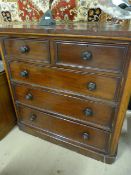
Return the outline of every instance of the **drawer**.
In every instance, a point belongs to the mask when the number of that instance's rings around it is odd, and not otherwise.
[[[42,62],[49,63],[50,61],[49,45],[49,41],[47,40],[42,40],[44,41],[33,39],[28,39],[30,40],[22,39],[6,39],[5,41],[4,39],[5,49],[5,56],[6,54],[9,58],[10,59],[14,58],[26,60],[40,61]]]
[[[127,46],[117,45],[113,44],[97,43],[99,44],[91,43],[80,42],[62,41],[57,41],[54,43],[55,47],[55,61],[57,65],[67,66],[83,68],[96,68],[105,70],[110,71],[114,71],[119,72],[122,70],[127,51]]]
[[[119,92],[119,88],[118,87],[119,83],[119,78],[115,78],[97,75],[98,74],[78,72],[72,70],[68,70],[59,68],[53,68],[31,64],[28,64],[20,62],[15,61],[10,64],[10,66],[12,79],[29,83],[31,83],[46,87],[48,88],[60,90],[69,93],[87,96],[91,96],[98,97],[109,100],[116,100],[117,93]]]
[[[94,125],[101,128],[111,129],[112,123],[113,125],[114,113],[115,109],[109,105],[104,104],[82,99],[70,97],[66,96],[68,95],[63,95],[59,93],[57,94],[53,92],[50,92],[33,88],[31,86],[21,85],[15,85],[14,87],[16,100],[24,104],[25,104],[40,108],[45,111],[53,113],[64,116],[64,118],[67,118],[75,120],[85,124],[89,124]]]
[[[76,144],[83,147],[93,147],[102,151],[106,151],[106,147],[109,141],[109,136],[111,135],[107,132],[97,129],[90,127],[66,120],[60,119],[62,118],[57,118],[52,115],[47,114],[28,108],[19,107],[18,109],[19,109],[20,122],[42,130],[50,134],[51,134],[57,139],[65,140],[71,143]]]

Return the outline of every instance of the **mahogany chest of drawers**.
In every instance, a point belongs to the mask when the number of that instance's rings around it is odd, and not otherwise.
[[[71,25],[61,25],[50,28],[46,27],[28,26],[21,27],[21,26],[4,27],[0,29],[0,35],[2,36],[1,43],[2,56],[4,61],[17,116],[19,126],[21,130],[42,138],[98,160],[108,163],[112,163],[115,159],[117,152],[117,147],[122,126],[130,95],[131,82],[131,45],[130,40],[131,35],[130,28],[114,27],[83,24],[73,24]]]

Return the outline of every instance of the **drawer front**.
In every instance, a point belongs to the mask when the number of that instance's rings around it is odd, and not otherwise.
[[[81,68],[86,67],[90,67],[102,69],[110,71],[114,71],[118,72],[122,70],[123,65],[127,51],[127,46],[114,45],[108,44],[100,44],[72,42],[68,41],[70,42],[58,41],[60,42],[55,42],[55,58],[56,64],[66,66],[77,67]]]
[[[14,86],[15,90],[15,94],[16,100],[24,104],[25,104],[40,108],[45,111],[57,114],[62,115],[66,118],[72,119],[87,124],[94,124],[99,127],[102,128],[110,129],[113,122],[114,114],[114,108],[110,106],[101,103],[97,103],[87,100],[76,98],[65,96],[67,95],[56,94],[52,92],[43,91],[24,85],[16,85]]]
[[[119,79],[115,78],[107,77],[94,74],[83,73],[77,72],[70,70],[46,67],[32,64],[33,65],[20,62],[15,61],[10,64],[12,79],[40,85],[40,86],[44,86],[50,88],[56,89],[73,93],[80,95],[93,96],[102,98],[110,100],[115,100],[116,96],[116,88],[118,92],[118,87],[117,89]]]
[[[57,139],[59,139],[58,138],[63,140],[65,139],[69,141],[70,142],[86,147],[90,146],[94,147],[103,151],[105,151],[106,147],[107,143],[108,145],[109,136],[108,132],[105,132],[101,130],[92,128],[93,127],[89,127],[82,125],[69,121],[64,120],[59,118],[57,118],[51,115],[36,111],[32,109],[20,107],[19,108],[20,121],[24,123],[38,128],[48,132],[54,134]]]
[[[9,57],[10,57],[9,59],[15,58],[27,60],[40,61],[47,63],[51,62],[50,61],[49,46],[49,41],[47,40],[43,41],[32,39],[28,40],[24,39],[6,39],[8,40],[4,40],[5,48],[5,54]]]

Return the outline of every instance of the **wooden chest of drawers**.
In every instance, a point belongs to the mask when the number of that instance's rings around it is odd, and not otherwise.
[[[131,48],[130,39],[131,33],[129,28],[123,30],[121,27],[107,29],[107,25],[102,27],[96,25],[94,30],[94,25],[90,26],[82,24],[76,24],[67,26],[62,25],[53,28],[26,27],[0,28],[0,35],[3,36],[1,40],[1,48],[3,57],[15,107],[19,126],[23,131],[27,132],[80,153],[102,161],[108,163],[112,163],[115,159],[117,151],[117,147],[124,117],[127,107],[130,94],[131,82]]]

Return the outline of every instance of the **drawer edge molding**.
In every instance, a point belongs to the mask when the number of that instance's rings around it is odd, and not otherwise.
[[[38,89],[42,91],[53,93],[57,95],[57,94],[60,95],[66,96],[79,99],[82,100],[87,100],[97,103],[104,103],[113,107],[117,107],[119,103],[119,100],[118,102],[114,101],[107,100],[95,97],[89,96],[79,95],[79,94],[68,92],[70,91],[61,90],[50,88],[43,86],[42,86],[35,84],[24,82],[11,79],[11,82],[12,86],[16,86],[15,85],[19,86],[23,85],[24,86],[28,86],[29,88]]]
[[[121,88],[122,84],[121,83],[121,78],[123,77],[116,77],[101,75],[93,73],[78,72],[71,70],[62,69],[58,68],[42,66],[30,65],[27,69],[27,64],[18,62],[13,62],[10,66],[10,79],[15,81],[28,83],[46,87],[51,89],[55,89],[61,91],[65,91],[68,93],[72,94],[76,94],[80,96],[90,96],[95,98],[95,97],[106,100],[117,102],[119,99],[119,92]],[[89,82],[93,82],[96,83],[97,89],[94,91],[90,91],[87,86]],[[25,71],[25,70],[29,72],[29,73],[28,77],[24,78],[20,76],[21,71]],[[39,80],[37,79],[43,76],[43,80],[42,78],[41,81],[37,81]],[[60,83],[62,80],[63,84]],[[17,70],[15,70],[17,65]],[[46,76],[47,77],[49,78],[47,80]],[[102,92],[104,91],[105,93]]]
[[[67,149],[69,149],[83,155],[91,157],[91,158],[95,158],[96,160],[101,161],[108,164],[112,164],[116,160],[116,156],[117,154],[112,155],[112,156],[107,153],[103,153],[88,149],[82,148],[84,147],[80,147],[77,145],[75,145],[71,143],[67,142],[64,140],[59,140],[55,138],[53,138],[49,135],[48,135],[40,130],[37,130],[29,126],[25,125],[22,123],[18,122],[19,129],[25,132],[33,135],[37,137],[41,138],[54,144],[56,144],[63,147]]]
[[[57,116],[49,114],[33,109],[26,107],[19,106],[18,108],[19,118],[18,122],[23,123],[26,125],[37,128],[39,130],[46,131],[44,132],[52,133],[57,138],[64,139],[76,144],[81,145],[81,147],[89,147],[106,153],[108,152],[108,148],[107,145],[109,144],[110,140],[110,136],[111,136],[110,132],[105,131],[97,128],[91,127],[93,126],[88,126],[68,120],[64,120],[63,118],[60,118]],[[89,134],[89,140],[85,140],[83,137],[84,132]],[[31,119],[32,114],[36,116],[34,121],[29,120]],[[99,137],[99,142],[96,141],[96,137]],[[66,127],[67,129],[62,129]]]
[[[96,42],[87,41],[83,41],[75,40],[77,41],[69,40],[58,40],[56,39],[52,42],[54,42],[55,54],[55,64],[66,68],[67,67],[73,67],[77,69],[86,69],[90,68],[102,71],[109,72],[120,73],[124,71],[125,63],[125,58],[127,54],[129,44],[112,43]],[[89,54],[93,58],[93,53],[97,57],[97,52],[99,53],[100,51],[101,55],[102,56],[103,56],[101,51],[102,49],[103,47],[103,50],[107,49],[110,53],[116,54],[116,60],[117,62],[115,66],[117,67],[118,63],[120,62],[120,58],[118,57],[121,57],[121,64],[119,68],[115,69],[114,65],[112,65],[112,68],[105,68],[107,65],[108,60],[110,60],[108,57],[107,62],[104,62],[105,66],[101,67],[100,64],[98,67],[99,61],[96,66],[92,66],[90,58],[86,67],[85,65],[87,61],[83,61],[83,64],[80,60],[81,58],[81,54],[79,53],[88,53],[87,50],[88,50],[90,54],[91,49],[92,50],[91,55]],[[74,52],[72,53],[78,58],[73,60],[73,57],[71,57],[71,54],[67,57],[67,56],[63,54],[67,48],[68,51],[69,47],[67,46],[69,46],[71,47]],[[76,51],[73,50],[76,47],[78,47],[78,52],[76,55]],[[123,50],[122,54],[121,54],[118,56],[117,54]],[[106,58],[107,56],[104,51],[104,55]],[[97,63],[95,61],[92,63],[94,63],[93,65]],[[77,63],[76,64],[76,59],[79,62]],[[113,49],[113,51],[110,51],[110,49]],[[72,58],[70,59],[67,58],[70,57]],[[96,58],[95,58],[91,61],[95,60]],[[112,58],[112,55],[109,57]],[[96,49],[96,53],[93,52],[95,52]],[[103,59],[104,60],[107,58]],[[79,58],[78,56],[79,54]],[[68,61],[70,60],[70,62]]]
[[[95,147],[89,145],[83,144],[80,142],[72,140],[66,137],[64,137],[54,133],[41,128],[41,130],[39,127],[25,123],[26,122],[18,122],[32,128],[34,128],[38,130],[51,137],[57,140],[63,141],[71,143],[73,143],[73,145],[77,145],[78,147],[78,144],[80,148],[90,149],[93,150],[98,150],[96,151],[103,153],[107,153],[105,151]]]
[[[23,102],[17,101],[15,102],[16,106],[17,107],[21,106],[30,108],[31,109],[38,110],[36,111],[42,112],[48,115],[48,114],[51,115],[55,116],[56,118],[63,119],[69,121],[71,121],[78,124],[86,126],[93,127],[93,128],[101,130],[107,132],[112,133],[112,128],[104,126],[102,125],[91,122],[85,122],[81,120],[77,119],[75,119],[70,116],[65,115],[50,111],[45,109],[30,105],[22,103]]]

